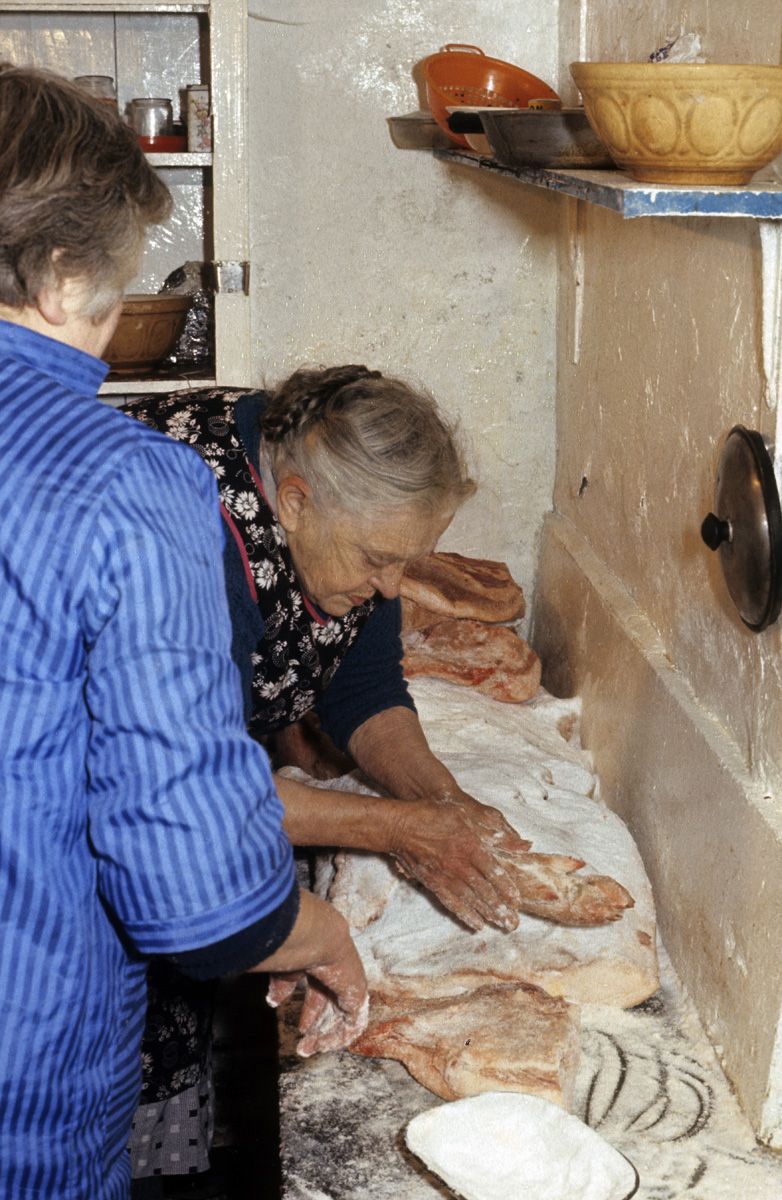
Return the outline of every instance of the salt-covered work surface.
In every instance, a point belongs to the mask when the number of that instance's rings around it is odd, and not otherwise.
[[[571,1110],[635,1163],[641,1176],[639,1200],[775,1200],[782,1198],[782,1161],[756,1145],[748,1124],[742,1117],[694,1013],[662,952],[662,986],[654,996],[632,1009],[582,1002],[581,1058]],[[413,1116],[441,1102],[413,1080],[398,1062],[359,1058],[347,1052],[302,1061],[293,1055],[294,1037],[283,1029],[281,1132],[285,1200],[424,1200],[453,1194],[404,1147],[404,1127]],[[523,761],[514,785],[534,810],[564,798],[578,807],[577,798],[591,805],[596,782],[578,742],[578,702],[555,700],[543,692],[528,706],[505,706],[449,685],[420,680],[412,690],[433,749],[446,760],[461,784],[480,798],[504,808],[506,782],[495,738],[498,729],[513,742]],[[623,879],[623,861],[612,859],[610,846],[595,845],[588,866]],[[534,845],[542,851],[568,851],[573,831],[569,824],[558,832],[562,843]],[[492,795],[486,792],[486,762],[493,776]]]
[[[576,855],[587,863],[579,873],[610,876],[626,887],[636,902],[617,922],[587,928],[569,927],[522,913],[517,931],[509,933],[489,927],[472,934],[443,911],[430,895],[401,878],[388,861],[376,855],[346,854],[338,857],[338,873],[327,895],[347,917],[373,990],[384,995],[447,995],[479,986],[491,979],[519,979],[576,1002],[598,1002],[625,1006],[640,1002],[656,990],[655,919],[651,890],[638,852],[624,823],[594,797],[597,784],[577,737],[578,701],[554,699],[543,690],[527,705],[501,704],[468,688],[417,678],[411,687],[429,743],[468,793],[499,808],[537,853]],[[334,786],[349,786],[350,780],[336,781]]]
[[[662,987],[657,995],[631,1011],[589,1006],[582,1008],[582,1054],[574,1112],[635,1164],[641,1179],[637,1200],[779,1200],[782,1195],[782,1159],[756,1145],[750,1127],[741,1114],[694,1013],[665,956],[661,953]],[[281,1132],[284,1200],[433,1200],[454,1194],[411,1155],[404,1144],[404,1130],[410,1118],[442,1102],[415,1082],[398,1062],[360,1059],[345,1052],[303,1061],[284,1053],[281,1082]],[[292,1050],[293,1040],[283,1037],[283,1049]]]

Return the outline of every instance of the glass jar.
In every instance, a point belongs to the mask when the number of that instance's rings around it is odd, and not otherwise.
[[[117,108],[117,99],[116,88],[112,77],[103,75],[82,75],[74,78],[73,82],[88,94],[99,100],[111,105],[116,110]]]
[[[156,97],[133,98],[128,105],[128,119],[131,127],[139,137],[150,139],[170,134],[173,126],[173,108],[171,99]]]

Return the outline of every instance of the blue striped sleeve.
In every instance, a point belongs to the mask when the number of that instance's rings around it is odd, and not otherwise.
[[[223,537],[213,476],[190,449],[167,439],[150,438],[130,452],[105,492],[95,524],[81,620],[89,642],[86,699],[92,719],[87,761],[89,780],[89,835],[98,863],[100,892],[135,946],[142,953],[171,953],[208,945],[251,925],[286,902],[295,884],[291,847],[282,830],[282,808],[274,789],[265,752],[245,733],[239,677],[230,655],[231,638],[223,572]]]

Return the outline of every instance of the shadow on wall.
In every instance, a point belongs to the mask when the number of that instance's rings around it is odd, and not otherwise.
[[[541,686],[558,698],[569,698],[577,694],[573,663],[571,656],[572,632],[567,630],[560,610],[552,603],[538,583],[535,593],[529,642],[541,658],[542,668]]]

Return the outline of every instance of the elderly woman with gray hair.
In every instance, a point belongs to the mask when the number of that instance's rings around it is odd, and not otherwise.
[[[311,980],[301,1029],[309,1047],[329,1049],[353,1039],[363,1023],[367,994],[363,968],[342,915],[300,887],[267,756],[247,732],[234,665],[221,557],[223,545],[215,479],[196,454],[100,403],[96,394],[108,370],[102,356],[119,318],[123,289],[138,271],[146,227],[167,219],[172,199],[125,122],[55,73],[0,63],[0,591],[0,997],[0,1197],[123,1200],[130,1188],[128,1137],[137,1100],[148,959],[170,956],[192,978],[251,971],[305,971]]]
[[[316,713],[323,730],[384,794],[377,798],[309,787],[277,774],[276,783],[285,807],[285,828],[294,845],[347,847],[389,854],[472,930],[488,922],[510,929],[518,922],[518,893],[493,851],[527,849],[498,812],[466,794],[429,748],[402,675],[399,588],[407,564],[432,551],[462,503],[475,492],[451,428],[430,397],[361,365],[297,371],[272,393],[206,390],[145,398],[127,407],[132,415],[196,449],[217,477],[225,534],[224,570],[233,628],[233,656],[243,679],[248,729],[274,751],[274,738],[284,761],[295,761],[285,746],[289,731],[309,712]],[[201,1036],[181,1037],[179,1059],[169,1037],[163,1068],[160,1028],[169,1032],[182,1008],[177,981],[152,977],[150,1015],[145,1043],[145,1107],[136,1115],[134,1157],[137,1177],[171,1169],[164,1136],[173,1075],[190,1082],[192,1100],[201,1097],[199,1150],[187,1156],[180,1145],[175,1171],[205,1170],[206,1072],[204,1045],[209,1017],[208,1006],[201,1008]],[[140,1139],[154,1127],[163,1156],[157,1162]]]

